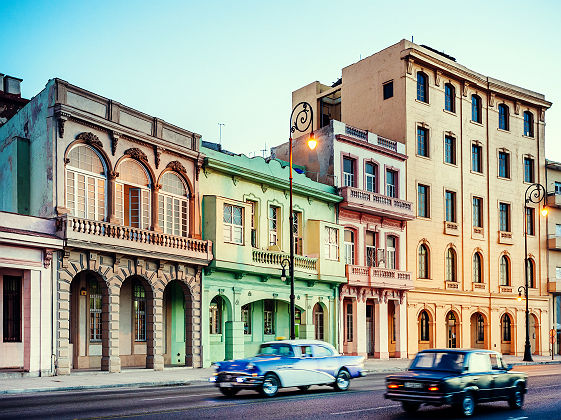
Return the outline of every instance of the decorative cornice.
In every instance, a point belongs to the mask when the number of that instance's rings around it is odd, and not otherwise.
[[[119,139],[121,135],[120,133],[113,130],[111,130],[112,146],[112,155],[115,156],[116,151]]]
[[[154,150],[155,160],[155,166],[157,170],[159,167],[160,161],[160,157],[163,150],[162,148],[155,145],[153,146]]]
[[[167,164],[166,168],[168,168],[176,172],[178,172],[185,175],[187,172],[184,166],[178,161],[172,161]]]
[[[132,158],[148,163],[148,159],[146,155],[143,151],[138,148],[128,148],[124,153],[124,155],[126,155]]]
[[[96,135],[90,132],[81,132],[83,133],[79,133],[76,137],[77,140],[81,140],[87,143],[87,144],[101,148],[103,148],[103,144],[102,143]]]

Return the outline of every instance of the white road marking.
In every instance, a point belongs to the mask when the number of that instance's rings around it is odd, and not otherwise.
[[[369,408],[340,412],[330,413],[332,415],[338,415],[354,413],[365,411],[373,411],[387,408],[391,408],[400,407],[401,405],[397,404],[399,405],[391,405]]]
[[[526,416],[522,416],[524,417],[509,417],[508,420],[521,420],[528,419],[528,417]]]
[[[198,396],[202,396],[215,395],[216,397],[217,393],[215,392],[211,393],[197,394],[186,395],[182,395],[170,396],[160,397],[146,398],[140,399],[143,401],[163,400],[166,399],[186,398]]]

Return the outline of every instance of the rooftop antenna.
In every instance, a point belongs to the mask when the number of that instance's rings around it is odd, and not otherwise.
[[[264,145],[264,149],[259,150],[262,152],[263,158],[265,158],[265,155],[267,151],[267,145],[265,141]]]
[[[221,138],[222,126],[225,126],[225,123],[218,123],[219,127],[219,143],[221,146]]]
[[[414,39],[412,34],[411,41],[413,44],[414,42],[414,40],[412,39]]]

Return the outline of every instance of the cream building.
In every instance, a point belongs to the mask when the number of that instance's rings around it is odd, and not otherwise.
[[[293,105],[305,100],[313,105],[317,127],[322,127],[334,119],[404,143],[408,157],[406,167],[406,200],[414,202],[417,219],[407,224],[406,247],[407,270],[413,272],[415,288],[408,293],[407,311],[409,356],[426,347],[481,347],[519,355],[524,351],[525,324],[524,301],[517,302],[518,287],[524,284],[524,220],[528,220],[528,246],[534,288],[530,288],[530,322],[532,351],[545,355],[548,350],[549,313],[545,232],[546,224],[536,205],[524,216],[524,192],[534,182],[545,183],[544,135],[545,129],[545,112],[552,104],[541,94],[500,81],[468,69],[446,54],[404,40],[342,69],[342,79],[330,87],[316,81],[292,93]]]

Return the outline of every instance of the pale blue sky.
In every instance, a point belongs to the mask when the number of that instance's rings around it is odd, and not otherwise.
[[[287,141],[292,91],[315,80],[328,84],[337,80],[343,67],[405,38],[444,51],[457,58],[458,62],[476,71],[544,94],[554,105],[546,114],[546,157],[561,161],[561,90],[558,73],[561,67],[560,43],[561,1],[472,1],[468,2],[420,1],[381,2],[375,1],[134,1],[0,1],[0,72],[23,78],[22,92],[25,97],[31,97],[41,90],[49,78],[59,77],[79,86],[203,135],[204,140],[217,141],[219,131],[218,123],[223,123],[222,144],[231,151],[247,153]]]

